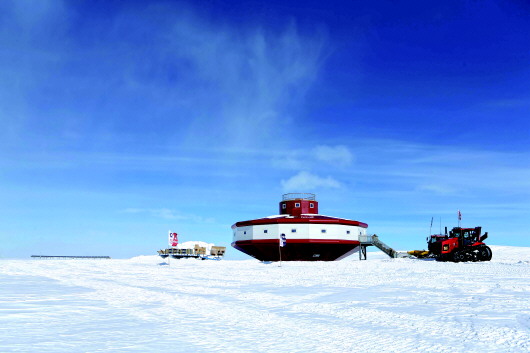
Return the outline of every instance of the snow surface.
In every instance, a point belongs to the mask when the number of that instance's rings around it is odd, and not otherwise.
[[[368,253],[368,261],[359,261],[356,255],[338,262],[263,264],[255,260],[237,261],[203,261],[192,259],[172,260],[169,266],[157,256],[141,256],[126,260],[0,260],[0,352],[346,352],[529,352],[530,345],[530,248],[493,246],[493,260],[488,263],[438,263],[434,261],[386,258],[380,253]]]

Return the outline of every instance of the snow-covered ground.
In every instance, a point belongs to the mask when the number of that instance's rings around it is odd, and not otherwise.
[[[368,253],[369,261],[359,261],[356,255],[340,262],[264,264],[254,261],[224,261],[172,260],[169,267],[157,256],[146,256],[125,260],[0,260],[0,352],[349,352],[528,352],[530,348],[530,248],[493,246],[493,260],[488,263],[439,263],[432,261],[386,258],[380,254]]]

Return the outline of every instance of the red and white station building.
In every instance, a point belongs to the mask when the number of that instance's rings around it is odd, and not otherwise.
[[[281,261],[330,261],[339,260],[357,251],[360,244],[359,236],[365,236],[368,225],[357,221],[321,215],[318,212],[318,204],[314,194],[284,194],[279,206],[280,214],[263,218],[238,222],[232,226],[233,234],[233,247],[261,261],[279,261],[281,256]],[[280,239],[283,234],[287,242],[284,247],[280,247]]]

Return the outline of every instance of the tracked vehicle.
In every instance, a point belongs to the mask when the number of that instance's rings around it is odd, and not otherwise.
[[[429,255],[435,258],[439,261],[451,261],[455,262],[470,261],[490,261],[492,257],[492,250],[483,242],[488,236],[487,232],[481,235],[482,227],[468,228],[454,227],[448,234],[446,226],[444,234],[431,235],[427,238]]]

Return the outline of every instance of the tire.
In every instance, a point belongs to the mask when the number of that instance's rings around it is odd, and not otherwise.
[[[458,253],[456,252],[455,251],[452,255],[452,261],[455,262],[459,262],[459,260],[457,256]]]
[[[457,255],[460,262],[466,261],[467,259],[466,253],[462,251],[459,251]]]
[[[480,261],[490,261],[492,257],[492,253],[491,249],[487,246],[484,246],[479,249],[479,256],[478,256]]]
[[[456,262],[461,262],[466,260],[466,258],[465,253],[461,251],[458,251],[453,254],[453,261]]]
[[[468,251],[463,251],[463,255],[464,259],[460,261],[466,262],[470,261],[470,255]]]
[[[476,262],[479,261],[479,252],[477,251],[471,251],[471,260],[472,262]]]
[[[471,250],[466,250],[464,256],[465,254],[465,261],[467,262],[469,261],[474,262],[476,257],[473,251]]]

